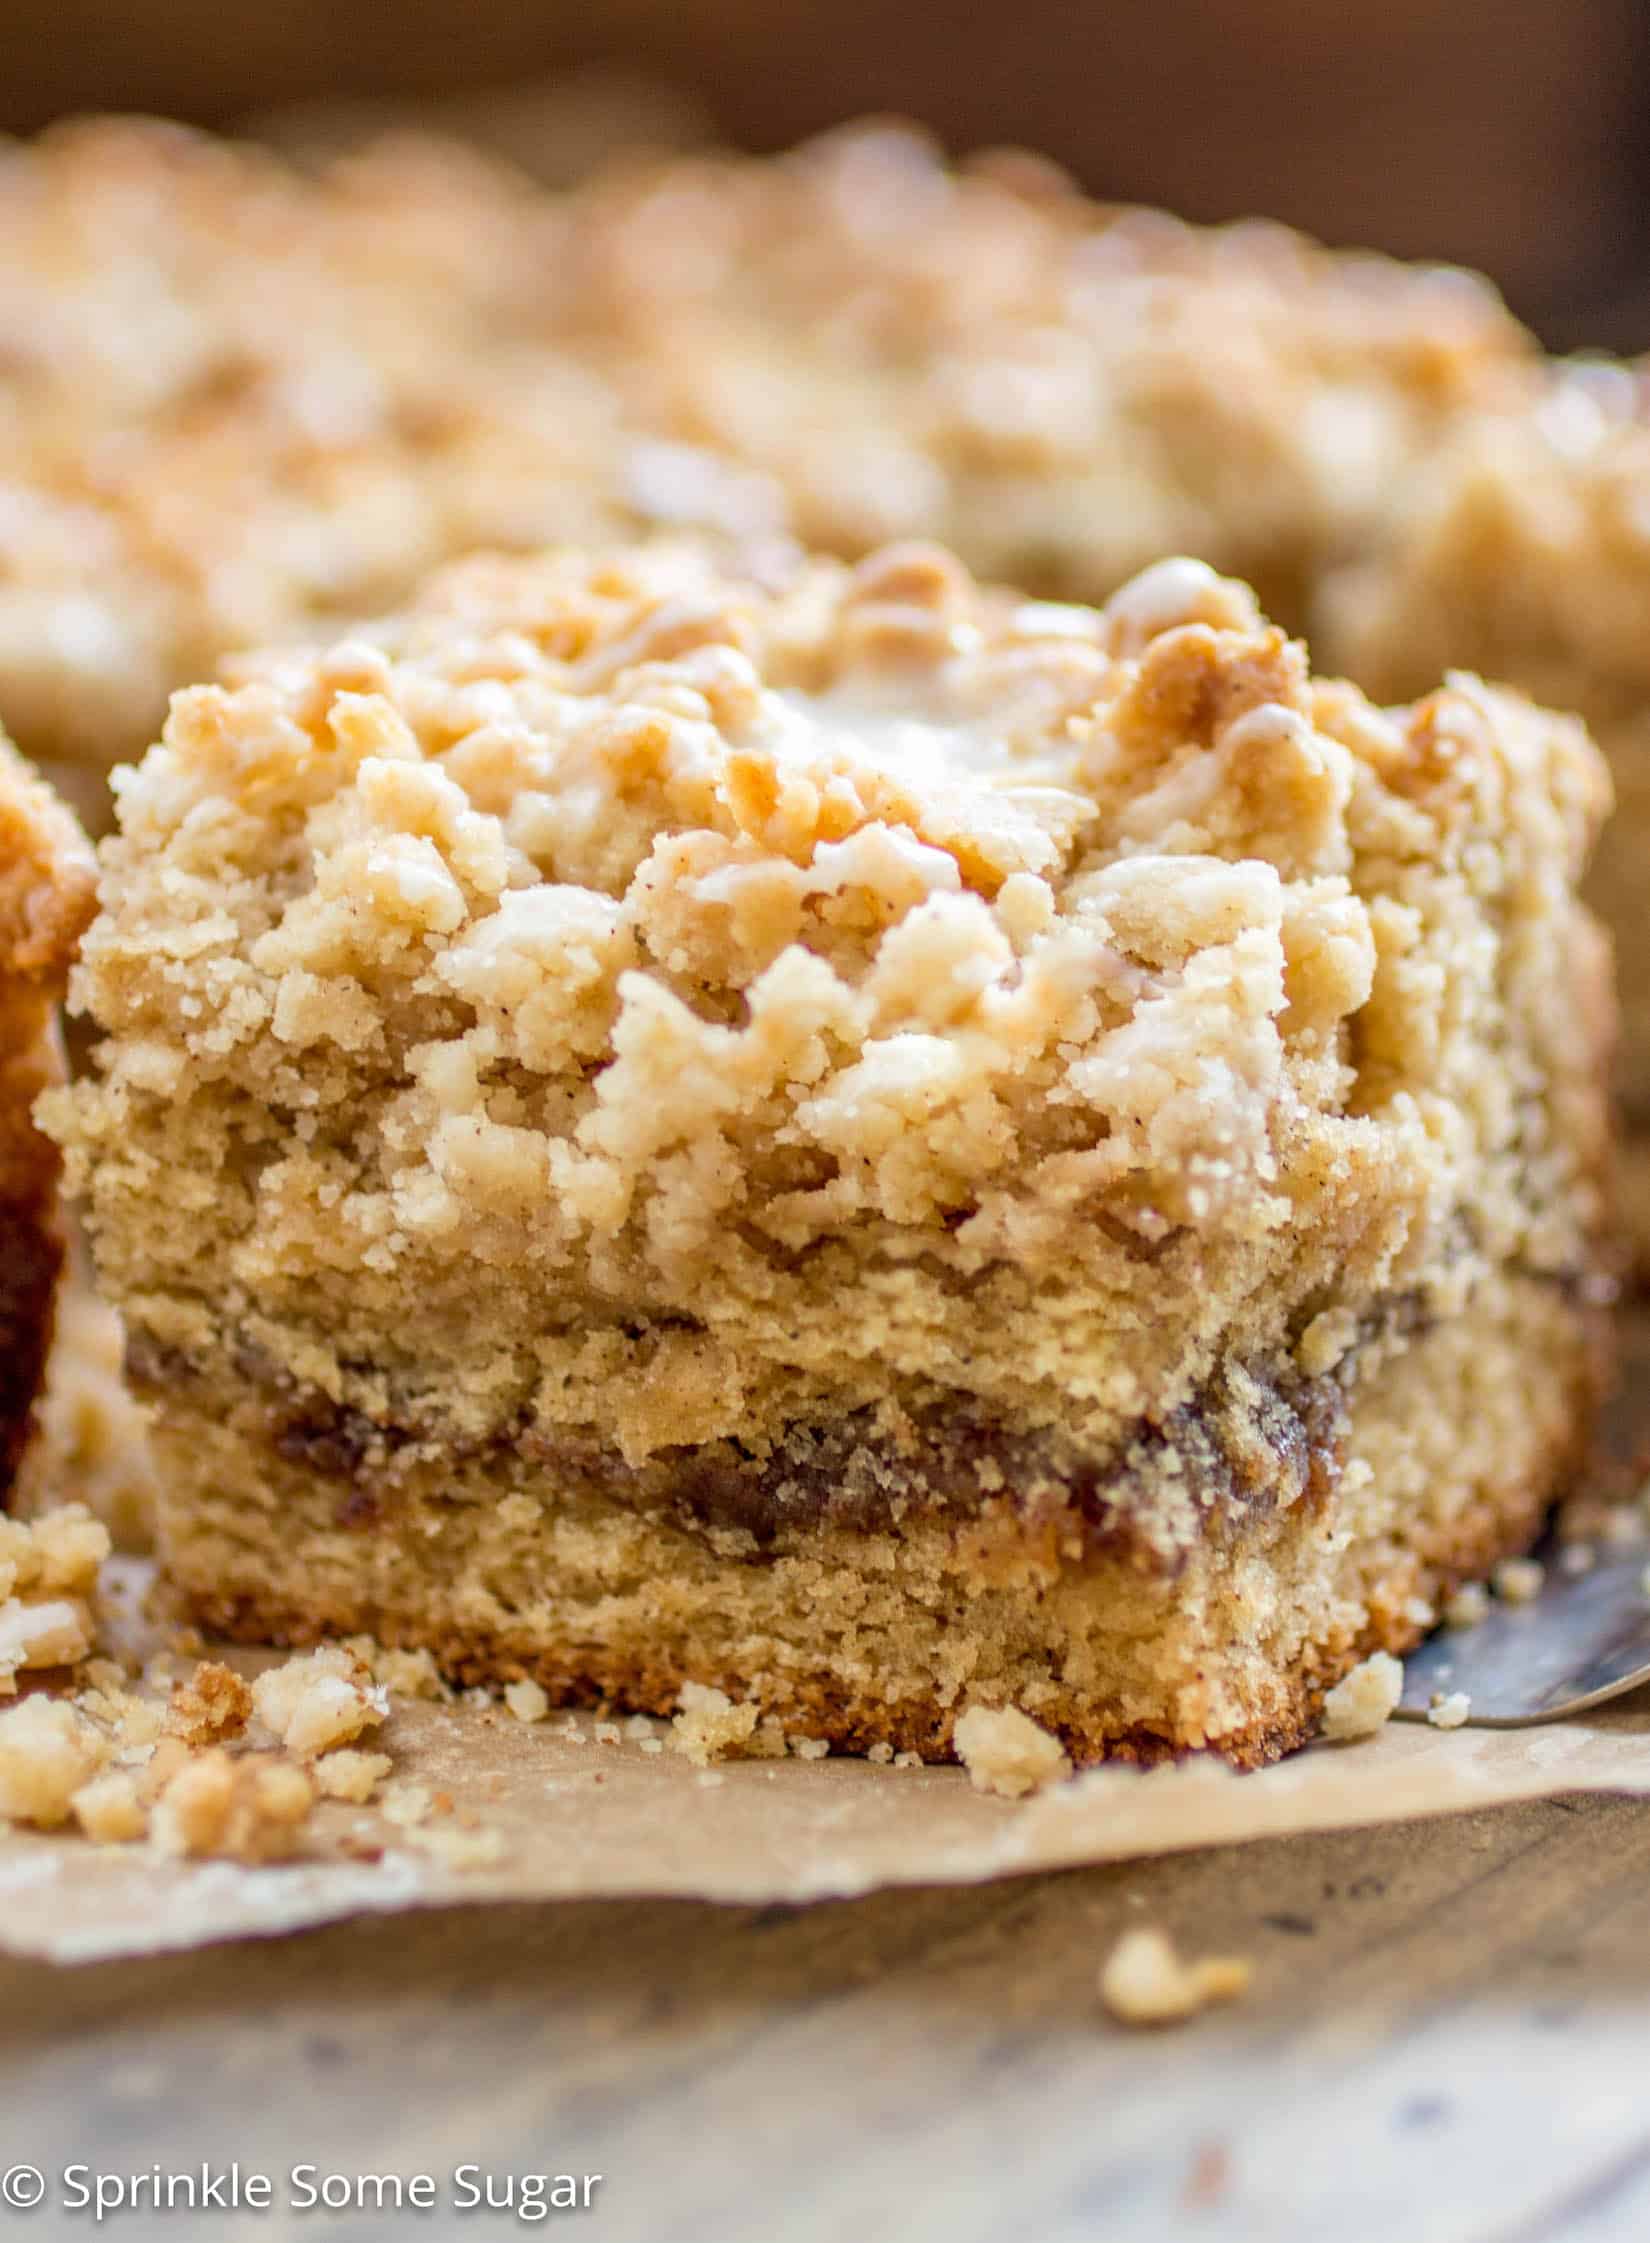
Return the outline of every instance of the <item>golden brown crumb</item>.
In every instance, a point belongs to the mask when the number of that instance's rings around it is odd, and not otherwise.
[[[302,1769],[272,1756],[251,1754],[236,1759],[221,1747],[212,1747],[190,1758],[167,1782],[154,1807],[149,1831],[156,1852],[169,1857],[213,1857],[253,1863],[282,1859],[292,1854],[315,1799],[314,1787]]]
[[[30,1523],[0,1516],[0,1695],[14,1692],[18,1673],[74,1665],[89,1657],[95,1643],[95,1628],[89,1602],[96,1590],[100,1565],[111,1549],[108,1531],[83,1505],[74,1504],[44,1514]]]
[[[1442,1616],[1447,1627],[1458,1630],[1468,1629],[1481,1623],[1489,1611],[1489,1592],[1483,1583],[1470,1582],[1462,1585],[1451,1594],[1444,1605]]]
[[[296,1656],[258,1676],[251,1688],[257,1718],[293,1753],[306,1758],[350,1742],[385,1719],[389,1708],[385,1687],[372,1683],[365,1664],[340,1646],[324,1646],[312,1653]]]
[[[1500,1562],[1495,1569],[1492,1578],[1496,1594],[1505,1604],[1519,1605],[1529,1603],[1539,1596],[1545,1582],[1545,1568],[1539,1561],[1527,1558],[1509,1558]]]
[[[166,1719],[168,1730],[196,1747],[227,1741],[242,1735],[254,1709],[253,1693],[242,1677],[219,1661],[201,1661],[190,1676],[174,1685]]]
[[[63,1599],[26,1603],[14,1599],[0,1606],[0,1692],[14,1692],[19,1672],[70,1666],[85,1658],[94,1641],[91,1614],[79,1600]]]
[[[504,1836],[498,1826],[485,1826],[469,1829],[442,1824],[434,1826],[420,1825],[407,1828],[404,1833],[407,1843],[430,1857],[449,1870],[463,1872],[493,1866],[503,1859],[506,1851]]]
[[[325,1798],[361,1804],[370,1801],[394,1764],[388,1755],[345,1748],[323,1754],[310,1765],[309,1773],[318,1795]]]
[[[0,1711],[0,1819],[52,1828],[70,1818],[74,1796],[106,1766],[113,1748],[107,1736],[68,1701],[33,1694]]]
[[[27,1522],[0,1517],[0,1598],[14,1597],[28,1601],[61,1597],[89,1599],[96,1590],[100,1566],[112,1548],[107,1528],[81,1504],[67,1504]]]
[[[749,1747],[757,1726],[759,1709],[755,1703],[736,1704],[722,1691],[687,1680],[679,1692],[679,1710],[672,1723],[671,1747],[701,1768],[720,1758],[734,1756]]]
[[[530,1679],[519,1679],[507,1685],[502,1694],[505,1705],[518,1722],[528,1725],[542,1722],[549,1712],[549,1699],[541,1685]]]
[[[1013,1799],[1061,1780],[1070,1773],[1070,1763],[1059,1741],[1017,1709],[970,1706],[957,1721],[954,1742],[975,1789]]]
[[[374,1681],[385,1687],[391,1696],[419,1700],[449,1700],[454,1694],[428,1649],[408,1650],[382,1645],[368,1635],[346,1637],[342,1647],[365,1661]]]
[[[95,1844],[118,1844],[131,1842],[145,1837],[150,1823],[135,1778],[122,1770],[110,1770],[74,1792],[70,1807],[84,1835]]]
[[[1389,1653],[1377,1652],[1354,1668],[1325,1696],[1319,1734],[1331,1742],[1357,1741],[1377,1732],[1388,1720],[1401,1699],[1403,1684],[1403,1664]]]
[[[1430,1724],[1438,1729],[1449,1730],[1464,1726],[1470,1718],[1471,1704],[1470,1696],[1465,1692],[1443,1693],[1434,1693],[1429,1704],[1427,1718]]]
[[[411,1780],[403,1780],[385,1785],[380,1805],[385,1819],[400,1828],[410,1829],[428,1820],[436,1810],[435,1796],[427,1784]]]
[[[1234,2000],[1246,1991],[1252,1978],[1252,1965],[1242,1957],[1213,1958],[1191,1963],[1182,1962],[1165,1933],[1144,1926],[1123,1934],[1101,1970],[1099,1984],[1102,2001],[1115,2018],[1130,2025],[1160,2025],[1184,2021],[1209,2004]]]

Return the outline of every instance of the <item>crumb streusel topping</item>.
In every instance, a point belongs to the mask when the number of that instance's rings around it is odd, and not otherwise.
[[[743,546],[793,538],[853,555],[897,535],[941,537],[984,573],[1093,598],[1165,551],[1196,550],[1296,602],[1320,561],[1384,513],[1397,471],[1434,448],[1464,414],[1524,393],[1535,348],[1483,282],[1369,258],[1334,258],[1276,227],[1201,230],[1088,202],[1029,157],[990,157],[953,171],[913,133],[861,127],[776,161],[695,156],[552,196],[473,153],[403,134],[300,173],[271,155],[151,124],[101,119],[64,126],[0,159],[0,711],[32,753],[106,764],[147,744],[173,687],[209,676],[224,649],[315,630],[393,603],[434,563],[477,547],[624,539],[650,527],[695,528]]]
[[[246,662],[240,685],[179,695],[161,745],[119,785],[120,822],[76,995],[106,1034],[97,1076],[44,1103],[101,1242],[103,1276],[145,1342],[201,1367],[229,1348],[265,1382],[318,1393],[412,1446],[595,1431],[632,1461],[724,1435],[761,1448],[797,1417],[947,1397],[1103,1447],[1188,1400],[1216,1369],[1242,1400],[1252,1364],[1320,1380],[1393,1324],[1455,1309],[1491,1267],[1571,1279],[1596,1206],[1599,938],[1568,892],[1607,796],[1582,728],[1463,677],[1413,709],[1381,713],[1346,686],[1321,683],[1243,588],[1184,560],[1150,570],[1097,613],[984,593],[943,553],[901,548],[764,589],[679,549],[460,567],[402,616],[330,648]],[[1527,1000],[1564,955],[1578,996],[1568,1010]]]

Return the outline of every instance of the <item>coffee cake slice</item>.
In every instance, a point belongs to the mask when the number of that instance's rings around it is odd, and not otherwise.
[[[158,1428],[163,1560],[199,1619],[236,1636],[301,1641],[344,1629],[431,1649],[458,1678],[534,1677],[556,1697],[668,1711],[686,1682],[715,1686],[839,1744],[945,1752],[967,1706],[1018,1706],[1085,1760],[1209,1748],[1253,1764],[1300,1740],[1326,1687],[1372,1647],[1412,1644],[1447,1587],[1529,1543],[1582,1440],[1600,1371],[1608,956],[1574,890],[1608,793],[1584,729],[1468,678],[1393,712],[1322,681],[1242,586],[1187,560],[1155,567],[1097,611],[985,593],[942,551],[902,547],[758,588],[692,548],[466,564],[368,635],[244,662],[239,683],[179,695],[161,743],[124,779],[76,997],[102,1037],[89,1078],[47,1102]]]
[[[0,1510],[4,1504],[24,1448],[51,1334],[52,1309],[64,1248],[56,1217],[57,1149],[32,1125],[32,1101],[59,1072],[53,1020],[75,942],[93,912],[95,875],[91,852],[72,817],[0,736]]]

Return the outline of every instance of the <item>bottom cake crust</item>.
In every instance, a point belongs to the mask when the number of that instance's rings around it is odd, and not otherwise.
[[[1466,1313],[1393,1342],[1350,1386],[1330,1486],[1298,1474],[1292,1495],[1227,1511],[1171,1561],[1122,1535],[1072,1535],[1071,1516],[1018,1503],[1013,1489],[970,1510],[898,1505],[880,1522],[815,1512],[756,1533],[649,1497],[614,1458],[523,1443],[442,1459],[339,1445],[322,1463],[273,1416],[267,1390],[232,1372],[155,1375],[162,1558],[190,1616],[236,1640],[296,1644],[353,1632],[428,1651],[459,1682],[539,1681],[554,1700],[669,1714],[689,1679],[757,1703],[793,1733],[944,1758],[966,1706],[1014,1704],[1060,1738],[1076,1761],[1155,1761],[1204,1747],[1253,1767],[1305,1741],[1326,1690],[1369,1651],[1412,1648],[1442,1594],[1529,1546],[1582,1454],[1605,1363],[1602,1316],[1550,1279],[1505,1277],[1487,1283]]]

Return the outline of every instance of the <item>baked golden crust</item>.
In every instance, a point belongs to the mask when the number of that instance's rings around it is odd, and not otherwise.
[[[30,1120],[33,1099],[58,1074],[51,1025],[75,943],[92,914],[95,884],[91,852],[71,817],[0,738],[0,1501],[2,1505],[24,1445],[50,1335],[52,1303],[63,1252],[54,1206],[60,1156]]]
[[[1323,1674],[1374,1636],[1376,1588],[1437,1529],[1438,1569],[1526,1534],[1580,1428],[1596,1310],[1610,994],[1602,942],[1573,894],[1607,791],[1582,728],[1465,679],[1411,709],[1383,712],[1311,672],[1243,588],[1190,561],[1162,563],[1091,612],[981,590],[947,554],[907,547],[758,583],[686,547],[462,566],[403,614],[333,647],[242,659],[236,685],[179,695],[162,743],[128,776],[75,996],[103,1033],[92,1076],[42,1106],[81,1193],[102,1276],[162,1407],[162,1552],[210,1610],[295,1611],[266,1534],[311,1584],[318,1626],[399,1567],[404,1587],[376,1609],[453,1658],[467,1629],[486,1661],[510,1630],[458,1584],[452,1536],[503,1533],[528,1598],[551,1599],[533,1661],[566,1681],[571,1547],[633,1553],[625,1576],[685,1582],[714,1559],[704,1613],[735,1611],[790,1535],[896,1587],[914,1651],[904,1679],[868,1649],[861,1693],[892,1705],[970,1678],[1033,1710],[1052,1671],[1090,1705],[1085,1750],[1154,1731],[1176,1746],[1283,1734]],[[655,1631],[616,1645],[580,1626],[596,1689],[629,1669],[766,1688],[774,1652]],[[1241,1675],[1200,1711],[1198,1667],[1253,1620]],[[784,1657],[821,1688],[804,1606]]]
[[[1199,232],[1154,215],[1095,207],[1031,158],[991,158],[953,172],[913,133],[860,129],[775,161],[691,157],[556,197],[466,151],[403,135],[301,174],[272,157],[163,127],[108,120],[62,127],[0,162],[0,284],[11,342],[1,374],[0,707],[28,752],[103,768],[149,744],[171,688],[207,677],[225,649],[327,628],[397,601],[429,565],[472,548],[628,538],[651,527],[698,528],[741,546],[794,539],[852,555],[907,533],[945,538],[980,572],[1094,599],[1163,553],[1189,549],[1249,575],[1295,609],[1323,557],[1369,526],[1399,469],[1529,378],[1533,346],[1482,283],[1365,258],[1334,258],[1275,227]]]

